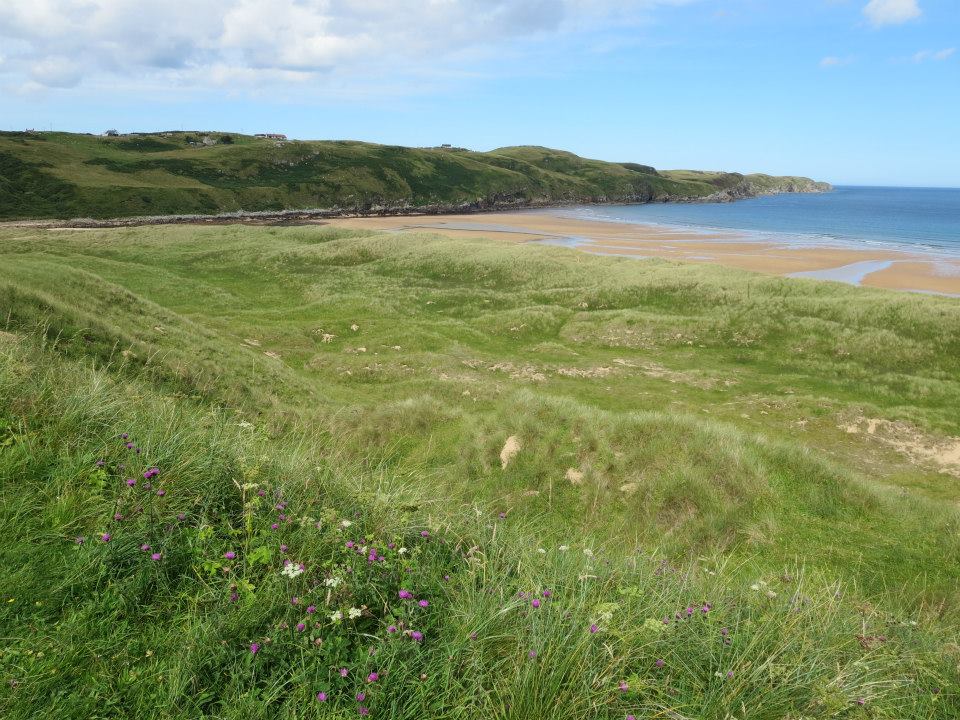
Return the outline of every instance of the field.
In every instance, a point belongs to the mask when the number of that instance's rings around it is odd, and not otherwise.
[[[410,148],[349,141],[277,141],[229,133],[173,132],[110,137],[54,132],[0,132],[0,220],[47,218],[100,218],[321,208],[363,213],[416,208],[462,210],[595,201],[645,202],[672,199],[697,199],[722,193],[734,197],[781,191],[819,191],[830,187],[804,178],[683,171],[659,173],[650,167],[633,163],[612,163],[578,157],[572,153],[538,147],[507,147],[484,153],[452,148]]]
[[[412,234],[396,235],[318,227],[168,226],[96,230],[0,229],[0,555],[7,570],[0,580],[0,712],[4,718],[208,717],[213,718],[642,718],[950,718],[960,716],[960,522],[960,300],[750,274],[721,267],[588,256],[560,248]]]

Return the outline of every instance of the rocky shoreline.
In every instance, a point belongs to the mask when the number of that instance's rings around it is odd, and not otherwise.
[[[567,201],[495,198],[462,203],[374,205],[367,208],[326,208],[255,211],[234,211],[208,215],[198,214],[179,214],[100,219],[91,218],[19,220],[0,223],[0,227],[26,227],[44,229],[69,228],[111,228],[174,224],[224,224],[291,225],[329,219],[376,217],[408,217],[442,215],[456,215],[516,210],[557,208],[585,205],[622,205],[664,203],[715,203],[732,202],[769,195],[792,193],[814,194],[831,191],[832,187],[825,183],[815,183],[812,187],[775,189],[760,192],[745,182],[708,196],[698,197],[666,197],[658,198],[634,196],[614,198],[578,198]]]

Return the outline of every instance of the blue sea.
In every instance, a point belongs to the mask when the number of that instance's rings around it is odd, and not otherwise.
[[[758,239],[811,246],[874,247],[881,246],[945,257],[960,257],[960,189],[839,186],[832,192],[821,194],[784,194],[726,203],[676,203],[639,205],[574,207],[551,212],[586,219],[663,225],[688,229],[744,232]]]

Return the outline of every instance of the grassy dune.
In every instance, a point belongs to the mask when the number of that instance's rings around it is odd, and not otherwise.
[[[649,201],[684,198],[695,199],[736,189],[736,196],[781,191],[811,191],[830,187],[804,178],[774,178],[734,173],[661,174],[646,165],[589,160],[567,152],[536,147],[510,147],[482,153],[458,149],[410,148],[344,141],[278,142],[235,134],[182,132],[109,138],[67,133],[5,133],[0,133],[0,219],[63,218],[95,218],[320,208],[365,212],[377,208],[470,207],[604,201]],[[204,137],[217,144],[203,146]]]
[[[364,707],[375,717],[949,718],[958,715],[958,473],[953,448],[960,448],[960,304],[956,300],[762,276],[714,267],[586,256],[548,246],[324,229],[177,226],[93,231],[0,230],[0,463],[3,576],[0,710],[7,717],[354,717]],[[520,447],[504,468],[500,452],[511,443]]]

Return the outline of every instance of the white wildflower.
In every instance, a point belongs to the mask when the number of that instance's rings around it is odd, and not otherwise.
[[[338,577],[329,577],[324,582],[325,586],[330,588],[334,588],[338,587],[341,583],[342,579]]]
[[[593,558],[594,554],[593,550],[589,548],[584,548],[583,550],[583,554],[588,557]]]
[[[567,545],[560,545],[559,548],[560,551],[565,552],[569,550],[571,546]]]
[[[285,565],[281,573],[285,576],[291,579],[295,578],[302,574],[304,570],[300,565],[293,563]]]
[[[351,520],[345,519],[340,522],[341,527],[346,528],[350,527],[353,524]]]
[[[546,549],[542,548],[538,548],[537,552],[540,554],[546,554]]]
[[[351,607],[348,612],[349,618],[352,620],[358,618],[362,615],[362,610],[354,607]]]
[[[768,590],[766,594],[767,597],[772,599],[778,596],[776,592],[772,590]]]
[[[407,548],[403,547],[402,547],[398,550],[398,554],[403,555],[407,553],[408,552]]]
[[[330,619],[334,622],[339,622],[343,620],[343,615],[342,611],[338,610],[330,615]]]

